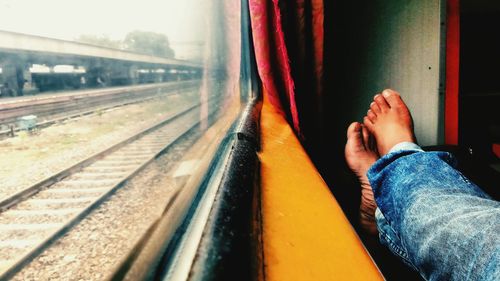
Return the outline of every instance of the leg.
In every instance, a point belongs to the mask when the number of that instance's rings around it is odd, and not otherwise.
[[[441,152],[425,153],[415,144],[410,114],[398,94],[389,90],[375,98],[375,102],[381,109],[376,112],[372,111],[365,119],[365,126],[375,136],[381,157],[368,171],[368,176],[379,210],[376,215],[382,243],[388,245],[391,250],[420,272],[423,277],[429,280],[500,280],[500,203],[491,199],[453,167],[453,160],[450,154]]]

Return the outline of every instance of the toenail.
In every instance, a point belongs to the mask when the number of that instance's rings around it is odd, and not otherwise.
[[[382,93],[383,96],[386,97],[390,96],[391,92],[388,90],[384,90]]]

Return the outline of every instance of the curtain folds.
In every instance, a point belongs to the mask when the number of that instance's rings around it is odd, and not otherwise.
[[[258,70],[267,98],[273,106],[287,118],[292,125],[297,135],[304,140],[311,137],[321,131],[322,100],[323,68],[323,25],[324,15],[323,0],[290,0],[286,1],[272,0],[249,0],[250,13],[254,45]]]

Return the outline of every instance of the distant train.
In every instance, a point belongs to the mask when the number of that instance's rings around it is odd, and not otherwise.
[[[88,72],[83,68],[71,68],[67,67],[58,69],[57,65],[52,72],[32,72],[32,80],[34,85],[40,92],[67,89],[92,88],[137,84],[158,83],[170,81],[180,81],[184,80],[197,79],[201,78],[201,72],[194,70],[179,70],[173,69],[169,70],[161,69],[138,69],[132,79],[129,76],[106,72]]]
[[[88,70],[81,66],[65,65],[58,65],[51,67],[44,65],[38,65],[34,64],[21,76],[18,82],[21,91],[17,94],[2,75],[0,70],[0,97],[17,96],[27,92],[42,92],[64,90],[70,90],[86,88],[95,88],[139,84],[158,83],[172,81],[179,81],[195,79],[200,79],[202,74],[201,70],[167,69],[135,69],[133,75],[128,75],[128,73],[115,73],[101,69],[96,69]]]

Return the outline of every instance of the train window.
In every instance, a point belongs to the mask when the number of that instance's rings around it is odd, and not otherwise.
[[[110,278],[144,242],[161,217],[167,214],[175,217],[168,226],[171,234],[182,222],[181,214],[186,213],[215,156],[220,156],[222,144],[238,120],[249,96],[249,61],[242,51],[249,47],[242,35],[241,3],[237,1],[187,0],[99,1],[31,0],[0,0],[0,140],[0,264],[0,279],[25,280],[98,280]]]

